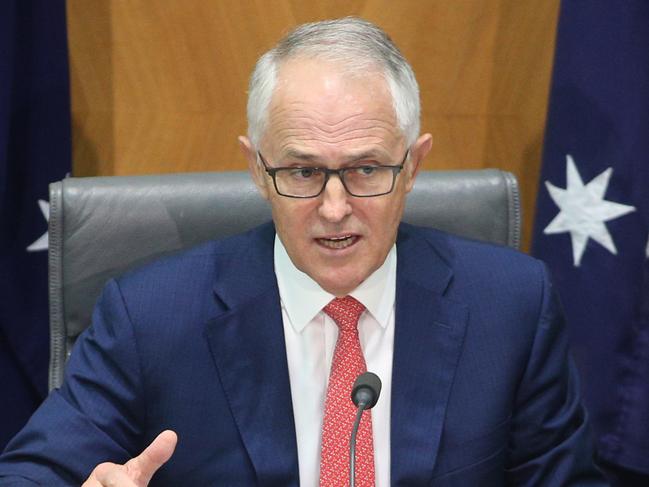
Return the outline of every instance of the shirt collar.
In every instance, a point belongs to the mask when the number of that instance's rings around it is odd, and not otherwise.
[[[276,234],[274,246],[274,264],[281,301],[292,326],[296,332],[300,333],[335,296],[325,291],[310,277],[295,267],[279,237]],[[383,264],[355,289],[349,294],[365,306],[368,311],[383,328],[387,327],[389,317],[394,305],[396,284],[396,245],[393,245],[388,254]]]

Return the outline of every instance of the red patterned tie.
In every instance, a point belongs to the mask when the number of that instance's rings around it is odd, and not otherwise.
[[[351,390],[358,375],[366,371],[366,365],[360,345],[357,326],[359,318],[365,309],[363,305],[351,296],[340,298],[334,298],[323,310],[335,321],[339,328],[339,334],[333,357],[326,398],[322,437],[322,446],[320,472],[320,487],[341,487],[349,484],[349,444],[352,428],[356,413],[356,408],[351,399]],[[374,464],[371,411],[366,409],[363,414],[357,436],[356,459],[356,486],[366,487],[374,485]]]

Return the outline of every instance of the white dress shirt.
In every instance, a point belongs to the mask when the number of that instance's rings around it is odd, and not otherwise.
[[[296,434],[300,481],[302,487],[319,486],[319,476],[322,426],[327,384],[339,327],[321,309],[335,297],[326,292],[312,279],[293,265],[280,239],[276,235],[274,249],[274,262],[280,296]],[[394,308],[396,281],[396,246],[393,245],[383,265],[350,294],[365,306],[366,310],[359,319],[359,337],[368,370],[377,374],[382,380],[382,391],[378,402],[372,410],[372,417],[376,487],[388,487],[390,479],[390,406],[394,332]]]

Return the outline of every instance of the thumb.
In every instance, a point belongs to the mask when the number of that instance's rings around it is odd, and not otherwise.
[[[125,466],[130,474],[134,476],[139,486],[146,486],[159,468],[170,459],[175,449],[177,442],[177,436],[175,432],[171,430],[165,430],[156,437],[151,443],[142,453],[125,464]]]

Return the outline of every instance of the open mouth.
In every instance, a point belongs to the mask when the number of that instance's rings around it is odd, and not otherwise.
[[[317,238],[316,240],[318,244],[326,248],[337,250],[342,249],[349,247],[358,241],[359,237],[355,235],[344,235],[346,236],[341,236],[326,238]]]

